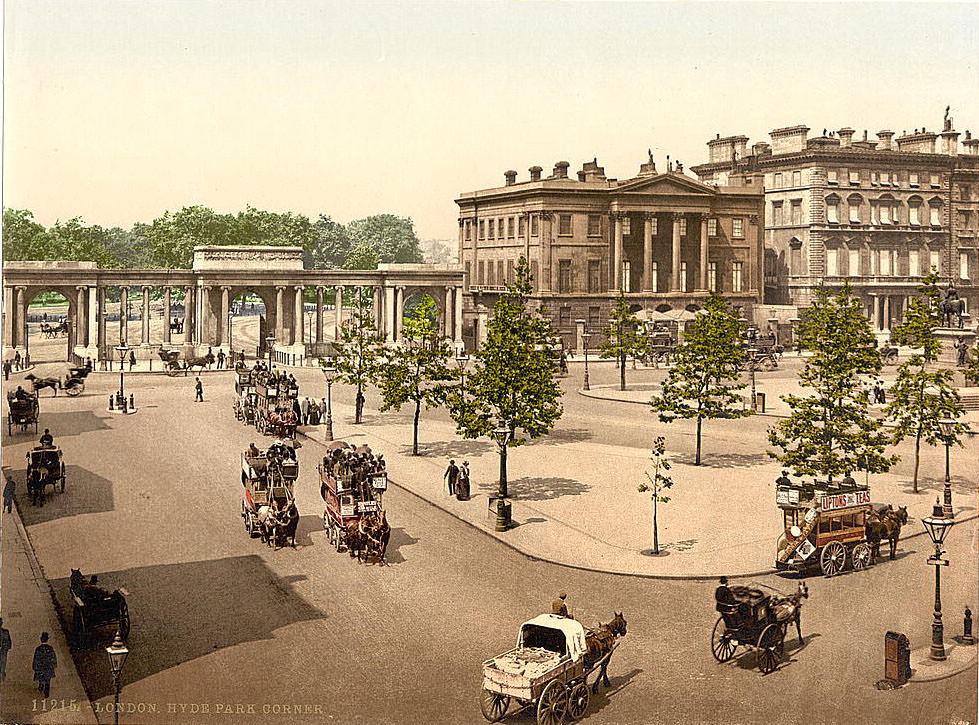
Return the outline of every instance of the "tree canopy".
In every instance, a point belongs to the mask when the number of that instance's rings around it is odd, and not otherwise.
[[[632,312],[623,292],[621,290],[610,312],[609,323],[603,330],[604,341],[601,346],[601,358],[605,359],[612,358],[616,359],[620,374],[620,389],[625,391],[626,375],[626,364],[629,357],[640,355],[645,348],[645,337],[642,333],[641,325],[636,315]]]

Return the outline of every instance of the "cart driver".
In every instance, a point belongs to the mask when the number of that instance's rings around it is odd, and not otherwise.
[[[570,617],[566,602],[567,594],[564,592],[560,592],[557,599],[552,602],[552,615],[569,618]]]
[[[791,481],[788,476],[789,472],[786,470],[782,470],[781,475],[775,482],[777,487],[787,487],[791,486]]]
[[[26,401],[30,399],[30,397],[26,391],[19,385],[18,385],[14,395],[16,399],[22,401]]]
[[[737,600],[728,585],[728,580],[726,576],[722,576],[720,579],[719,585],[715,591],[715,599],[718,605],[729,605],[738,604]]]
[[[50,432],[49,429],[45,428],[44,431],[39,440],[39,446],[46,448],[52,448],[54,444],[53,437]]]
[[[253,442],[249,444],[248,455],[252,458],[256,458],[260,457],[260,451]]]

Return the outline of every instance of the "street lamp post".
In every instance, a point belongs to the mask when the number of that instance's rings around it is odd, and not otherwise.
[[[585,333],[582,336],[582,343],[584,355],[584,367],[583,390],[590,390],[588,357],[588,342],[591,334]]]
[[[329,442],[334,440],[332,413],[332,385],[336,372],[333,358],[325,358],[327,362],[325,366],[321,368],[327,385],[326,433],[325,434],[325,440]]]
[[[470,359],[468,355],[464,352],[456,356],[456,362],[458,366],[460,374],[460,401],[465,412],[465,369]]]
[[[115,348],[119,355],[120,363],[120,388],[117,401],[119,407],[124,413],[126,409],[126,403],[124,391],[124,374],[125,362],[129,349],[127,345],[124,342]]]
[[[272,365],[272,361],[274,345],[276,339],[274,335],[270,335],[266,337],[266,342],[268,351],[269,365],[269,369],[271,372]]]
[[[500,427],[493,430],[492,435],[500,447],[500,462],[499,485],[497,495],[497,504],[496,531],[500,532],[507,531],[511,523],[509,512],[506,502],[507,492],[507,450],[510,437],[510,429]]]
[[[931,660],[942,661],[946,659],[946,654],[943,641],[943,628],[941,608],[941,595],[940,574],[941,566],[949,566],[949,561],[942,559],[943,550],[942,544],[954,521],[945,516],[941,503],[936,499],[932,516],[923,519],[923,524],[935,548],[934,555],[928,559],[927,564],[935,566],[935,593],[934,616],[932,627],[932,640],[930,654]]]
[[[750,371],[751,381],[751,410],[756,413],[757,411],[756,377],[755,378],[757,356],[758,350],[752,347],[747,350],[747,363]]]
[[[109,646],[105,648],[109,659],[115,687],[115,698],[114,717],[115,725],[119,724],[119,702],[121,690],[121,672],[127,658],[129,651],[121,637],[121,633],[117,630],[113,643]]]
[[[943,499],[944,499],[943,506],[944,515],[949,518],[954,518],[954,512],[952,506],[952,497],[950,483],[950,447],[952,438],[955,433],[956,420],[949,418],[942,418],[938,422],[942,430],[945,448],[945,473]]]

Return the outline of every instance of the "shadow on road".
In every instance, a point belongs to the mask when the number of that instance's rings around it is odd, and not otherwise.
[[[509,498],[513,500],[536,501],[554,499],[567,495],[579,495],[588,491],[591,486],[574,479],[559,477],[538,478],[534,477],[523,477],[518,479],[510,480],[508,486]],[[483,484],[479,487],[481,492],[490,495],[495,495],[497,488],[497,484]]]
[[[406,559],[401,552],[403,547],[410,546],[418,542],[418,538],[413,537],[402,528],[392,527],[391,534],[385,556],[385,562],[388,564],[397,564],[404,563]]]
[[[607,688],[600,684],[598,693],[591,696],[590,702],[586,712],[586,716],[594,714],[599,712],[611,703],[612,698],[615,696],[631,683],[633,679],[644,672],[642,669],[635,668],[628,673],[623,675],[609,677],[610,686]],[[610,668],[614,667],[615,662],[614,657],[610,660]],[[589,691],[591,687],[593,680],[589,679]],[[594,676],[598,676],[598,671]]]
[[[450,441],[441,441],[430,443],[420,443],[419,448],[421,456],[436,458],[461,459],[470,456],[474,457],[489,453],[497,449],[496,444],[483,440],[454,440]],[[401,446],[401,453],[406,456],[411,454],[411,444]]]
[[[594,436],[589,430],[580,428],[572,428],[564,429],[558,428],[546,435],[539,438],[528,441],[527,445],[553,445],[583,442],[592,439]]]
[[[223,648],[272,638],[276,630],[300,622],[326,618],[326,614],[294,593],[289,582],[277,577],[258,556],[251,555],[204,561],[143,567],[112,572],[83,572],[86,577],[97,573],[100,585],[109,590],[125,588],[131,620],[131,631],[127,643],[132,653],[126,663],[126,681],[137,681]],[[85,649],[73,649],[73,658],[88,692],[94,700],[110,695],[114,692],[104,649],[111,641],[117,625],[111,624],[97,630]],[[74,604],[69,591],[69,578],[65,577],[50,580],[63,626],[72,641],[71,624]]]
[[[64,493],[49,486],[45,486],[45,502],[43,506],[37,507],[32,505],[27,493],[25,471],[16,471],[13,476],[16,482],[16,499],[24,525],[28,527],[57,519],[84,514],[109,512],[114,510],[113,482],[79,466],[66,465],[66,487]]]
[[[749,468],[766,463],[772,460],[766,453],[737,453],[723,454],[706,452],[701,455],[701,468]],[[695,465],[695,454],[681,454],[674,457],[673,461],[686,465]]]
[[[314,543],[310,535],[313,532],[319,532],[323,531],[323,520],[322,516],[314,515],[301,515],[297,527],[295,541],[297,547],[301,547],[310,546]]]

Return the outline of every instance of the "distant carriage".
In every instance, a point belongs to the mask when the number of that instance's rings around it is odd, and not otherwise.
[[[84,367],[70,367],[66,376],[63,387],[67,395],[73,397],[80,395],[85,390],[85,380],[91,371],[90,367],[86,366]]]
[[[647,343],[645,349],[642,354],[642,359],[644,364],[657,367],[661,363],[668,365],[676,351],[677,341],[675,337],[667,330],[656,330],[647,335]]]
[[[116,589],[110,592],[96,585],[94,578],[86,582],[80,570],[72,568],[69,585],[71,594],[74,601],[73,616],[73,630],[77,640],[88,639],[96,628],[111,625],[115,626],[123,640],[127,639],[132,625],[126,599],[127,592],[123,589]]]
[[[157,352],[163,364],[166,374],[171,377],[177,376],[183,369],[179,362],[180,356],[180,351],[176,350],[169,350],[161,349]]]
[[[746,353],[744,368],[749,370],[760,371],[772,371],[778,368],[779,361],[784,350],[783,346],[779,345],[775,334],[763,335],[752,333],[744,339]]]
[[[255,385],[255,426],[260,433],[286,439],[294,439],[296,435],[296,428],[298,424],[298,419],[293,409],[295,400],[298,395],[298,389],[277,386],[258,381]]]
[[[43,503],[46,486],[50,485],[64,493],[66,486],[66,470],[61,449],[53,446],[37,446],[26,453],[27,463],[26,473],[27,487],[33,504]]]
[[[33,425],[35,434],[38,430],[39,406],[37,394],[23,391],[19,395],[15,392],[7,392],[8,412],[8,435],[12,435],[14,426],[18,426],[22,432],[27,432],[28,427]]]
[[[184,329],[184,323],[183,319],[175,318],[169,322],[169,328],[172,333],[182,334]]]
[[[235,389],[236,397],[234,403],[234,412],[237,419],[247,424],[254,424],[257,405],[257,394],[255,390],[255,382],[253,373],[242,367],[235,370]]]
[[[40,326],[40,330],[42,337],[49,339],[56,338],[60,336],[67,336],[69,331],[68,321],[61,321],[60,323],[52,325],[48,323],[42,322]]]

